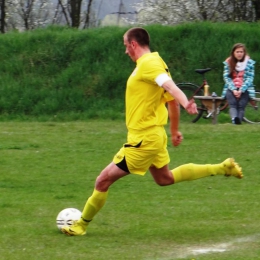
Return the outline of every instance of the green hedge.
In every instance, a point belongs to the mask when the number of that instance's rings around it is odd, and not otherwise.
[[[22,33],[11,33],[0,35],[0,118],[11,119],[17,118],[26,119],[31,117],[36,118],[55,119],[59,118],[65,120],[82,118],[113,118],[124,117],[124,101],[125,83],[135,65],[125,53],[122,35],[129,28],[110,27],[91,29],[81,31],[63,27],[49,27],[49,28]],[[168,64],[173,78],[176,83],[186,81],[201,83],[201,76],[195,73],[194,69],[210,67],[214,69],[206,75],[212,90],[220,94],[223,85],[222,72],[223,67],[222,63],[228,55],[233,44],[237,42],[242,42],[246,44],[251,57],[257,61],[256,68],[255,84],[260,86],[260,54],[259,50],[260,28],[260,23],[195,23],[176,26],[165,26],[155,25],[146,27],[151,35],[151,51],[158,51]]]

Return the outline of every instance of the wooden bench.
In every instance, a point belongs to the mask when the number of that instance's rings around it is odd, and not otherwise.
[[[222,97],[214,96],[194,96],[194,100],[195,99],[201,100],[203,105],[207,108],[208,113],[211,115],[212,119],[212,124],[216,124],[217,122],[217,118],[218,112],[217,114],[217,109],[221,103],[224,99]]]
[[[216,96],[194,96],[194,100],[195,99],[201,100],[203,105],[206,107],[208,112],[212,118],[212,124],[216,124],[217,122],[218,110],[217,110],[221,103],[223,102],[224,98]],[[253,98],[249,101],[253,101],[260,102],[260,98]]]

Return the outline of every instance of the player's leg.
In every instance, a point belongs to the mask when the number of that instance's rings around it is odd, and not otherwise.
[[[168,170],[168,166],[167,165],[161,168],[157,168],[153,166],[149,169],[156,183],[162,186],[168,185],[184,181],[189,181],[199,179],[205,177],[219,175],[229,176],[233,176],[238,178],[242,178],[243,176],[241,167],[230,157],[221,163],[217,164],[195,164],[191,163],[182,165],[172,170]],[[172,175],[172,180],[170,175]]]
[[[167,148],[167,136],[164,132],[164,137],[162,143],[163,144],[158,151],[157,155],[153,157],[153,161],[149,169],[149,170],[155,181],[159,185],[163,186],[184,181],[194,180],[205,177],[217,175],[234,176],[238,178],[242,178],[243,176],[241,167],[231,158],[226,159],[224,162],[217,164],[193,164],[193,163],[182,165],[172,170],[169,170],[168,165],[170,161],[169,154]]]
[[[94,191],[87,201],[83,210],[82,214],[82,218],[73,225],[74,226],[62,228],[62,232],[66,233],[68,235],[83,235],[86,233],[86,229],[89,223],[97,213],[103,206],[107,198],[108,188],[118,179],[127,175],[131,172],[137,174],[144,175],[151,164],[153,156],[156,156],[157,150],[150,152],[150,143],[159,142],[157,134],[148,134],[141,133],[140,135],[128,134],[128,143],[124,145],[114,157],[113,162],[106,167],[97,178]]]
[[[88,199],[82,212],[81,219],[75,222],[75,224],[71,226],[67,226],[61,229],[63,233],[73,236],[74,235],[82,235],[86,234],[86,230],[88,225],[94,217],[100,210],[104,205],[106,201],[109,187],[116,181],[121,178],[129,174],[120,168],[112,162],[103,170],[97,178],[96,181],[94,190],[92,194]]]
[[[116,181],[121,178],[129,174],[129,173],[126,172],[122,170],[116,165],[112,162],[104,169],[96,179],[95,188],[92,195],[89,198],[83,210],[82,215],[82,220],[87,224],[89,223],[101,208],[102,208],[106,201],[109,187]]]
[[[174,183],[174,180],[172,172],[169,169],[168,165],[166,165],[161,168],[159,168],[159,169],[154,166],[151,166],[149,169],[150,172],[153,178],[157,184],[161,186],[165,186],[170,185]]]
[[[174,179],[174,183],[193,180],[205,177],[219,175],[229,176],[233,176],[238,178],[242,178],[243,176],[241,167],[231,158],[227,159],[221,163],[217,164],[207,164],[203,165],[197,164],[193,164],[193,163],[182,165],[172,170],[171,171],[173,175]]]

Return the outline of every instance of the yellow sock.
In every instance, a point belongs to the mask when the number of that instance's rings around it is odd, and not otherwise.
[[[107,198],[108,192],[109,191],[103,192],[99,192],[98,190],[94,189],[93,193],[88,199],[82,212],[82,214],[80,222],[85,225],[88,225],[89,223],[98,212],[103,206],[105,203]]]
[[[174,183],[178,183],[178,182],[195,180],[201,178],[209,176],[213,176],[219,174],[223,175],[224,173],[225,175],[225,171],[222,164],[207,164],[203,165],[193,164],[192,163],[188,164],[182,165],[170,171],[173,173]]]

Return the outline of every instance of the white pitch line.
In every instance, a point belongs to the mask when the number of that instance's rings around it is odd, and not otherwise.
[[[236,244],[245,243],[259,240],[260,238],[260,234],[255,234],[255,235],[244,237],[239,238],[235,239],[234,240],[227,243],[221,243],[213,245],[209,245],[204,247],[188,247],[185,253],[183,247],[181,251],[176,257],[177,259],[186,258],[190,256],[197,256],[201,254],[218,253],[222,253],[226,251],[234,250],[236,248]]]

